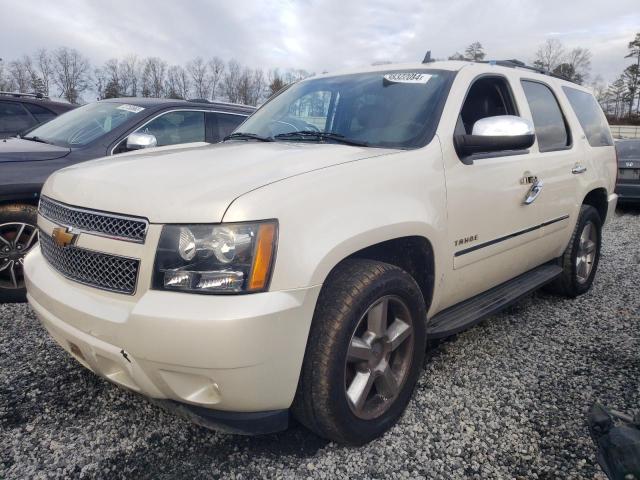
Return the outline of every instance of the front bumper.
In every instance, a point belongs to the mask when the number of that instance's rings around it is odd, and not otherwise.
[[[78,284],[63,277],[50,267],[38,248],[28,255],[25,261],[25,275],[29,301],[38,318],[56,341],[85,367],[117,384],[172,406],[178,401],[178,410],[202,413],[199,408],[225,412],[250,412],[273,413],[281,420],[281,411],[290,407],[296,390],[308,333],[320,286],[296,290],[233,296],[202,295],[149,290],[135,297],[104,292]],[[226,430],[248,430],[232,426]],[[228,420],[229,414],[217,417]],[[244,415],[241,420],[254,417]]]

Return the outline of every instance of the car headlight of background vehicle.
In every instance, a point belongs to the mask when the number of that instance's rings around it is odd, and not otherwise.
[[[261,221],[263,222],[207,225],[165,225],[161,234],[155,260],[152,288],[159,289],[215,294],[224,293],[240,293],[265,291],[268,286],[275,255],[278,225],[276,221]]]

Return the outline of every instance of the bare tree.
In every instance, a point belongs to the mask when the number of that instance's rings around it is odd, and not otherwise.
[[[196,57],[187,64],[187,70],[193,82],[193,86],[195,97],[199,99],[209,99],[211,90],[211,78],[209,74],[207,65],[201,57]]]
[[[574,73],[574,80],[581,84],[588,79],[590,73],[591,63],[591,51],[585,48],[577,47],[567,53],[564,59],[564,63],[568,64]]]
[[[465,56],[462,54],[456,51],[454,54],[448,57],[448,60],[452,60],[461,61],[466,60]]]
[[[189,98],[190,84],[190,80],[189,75],[183,67],[179,66],[172,66],[168,69],[165,92],[167,97],[177,99],[185,99]]]
[[[547,39],[545,43],[539,47],[535,54],[534,65],[538,66],[538,67],[548,71],[553,71],[562,61],[565,54],[565,50],[561,42],[556,39]]]
[[[266,79],[264,73],[262,69],[254,69],[252,75],[252,92],[250,105],[254,105],[255,106],[261,103],[261,102],[264,97],[266,88]]]
[[[11,90],[11,86],[10,84],[11,82],[8,76],[8,73],[2,58],[0,58],[0,91],[6,91]]]
[[[89,61],[82,55],[77,50],[66,47],[59,47],[53,54],[53,81],[60,91],[60,96],[65,98],[72,103],[77,103],[82,92],[86,90],[88,86],[88,74],[90,67]]]
[[[141,73],[141,67],[139,59],[136,55],[129,55],[122,60],[120,66],[120,74],[124,90],[123,94],[129,96],[135,97],[139,95],[139,84]]]
[[[28,92],[31,88],[31,77],[28,64],[30,61],[27,56],[22,59],[11,61],[9,65],[9,73],[11,77],[14,88],[21,92]],[[26,57],[28,61],[24,61]]]
[[[222,92],[230,102],[239,103],[242,87],[240,84],[242,80],[241,65],[235,60],[233,59],[228,62],[226,70],[222,78],[221,83]]]
[[[44,95],[49,96],[52,79],[54,71],[53,68],[53,63],[48,51],[44,48],[37,50],[34,56],[38,71],[39,71],[39,76],[42,82],[43,90]]]
[[[145,60],[142,78],[143,87],[142,94],[146,97],[162,97],[164,93],[165,80],[167,68],[167,63],[159,58],[157,57],[150,57]]]
[[[613,115],[615,119],[622,117],[623,105],[623,101],[625,97],[626,88],[624,80],[622,77],[620,77],[610,85],[609,90],[609,94],[611,98],[614,103]]]
[[[104,98],[114,98],[122,96],[124,89],[121,83],[120,70],[120,64],[117,58],[113,58],[105,62],[103,69],[107,79],[107,87],[108,93]]]
[[[218,57],[213,57],[208,63],[210,80],[211,98],[214,101],[219,93],[218,90],[220,86],[223,82],[223,78],[225,74],[225,64],[223,60]]]
[[[92,77],[92,83],[94,88],[97,93],[97,99],[101,100],[105,98],[105,88],[107,83],[107,79],[105,74],[102,68],[95,68]]]
[[[483,48],[480,42],[474,42],[466,48],[464,58],[471,61],[482,61],[485,57],[486,54],[484,53]]]
[[[268,90],[267,95],[269,97],[275,94],[287,85],[280,74],[278,69],[275,69],[268,72],[267,79],[268,84],[267,88]]]

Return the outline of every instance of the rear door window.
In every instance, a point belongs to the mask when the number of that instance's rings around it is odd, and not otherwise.
[[[540,152],[546,152],[565,149],[571,145],[571,137],[564,116],[555,96],[551,89],[546,85],[542,83],[534,81],[522,80],[522,85],[529,105],[533,120],[538,146]]]
[[[613,146],[613,141],[606,118],[595,98],[590,94],[574,88],[563,86],[562,88],[568,99],[571,106],[575,113],[591,147],[609,146]]]
[[[0,101],[0,134],[3,137],[19,133],[35,125],[37,123],[34,119],[21,104],[14,102],[8,102]]]

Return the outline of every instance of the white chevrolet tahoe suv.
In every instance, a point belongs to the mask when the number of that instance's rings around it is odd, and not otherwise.
[[[286,428],[291,415],[319,435],[346,444],[363,444],[388,430],[404,411],[422,368],[427,341],[456,334],[541,286],[572,298],[587,291],[594,280],[599,258],[602,225],[615,209],[616,154],[604,115],[590,92],[579,85],[537,72],[513,61],[481,63],[441,62],[381,66],[311,78],[289,86],[261,107],[222,144],[92,161],[57,171],[45,183],[39,208],[40,246],[27,255],[24,266],[30,304],[52,337],[85,367],[119,385],[142,394],[206,426],[239,433],[266,433]]]

